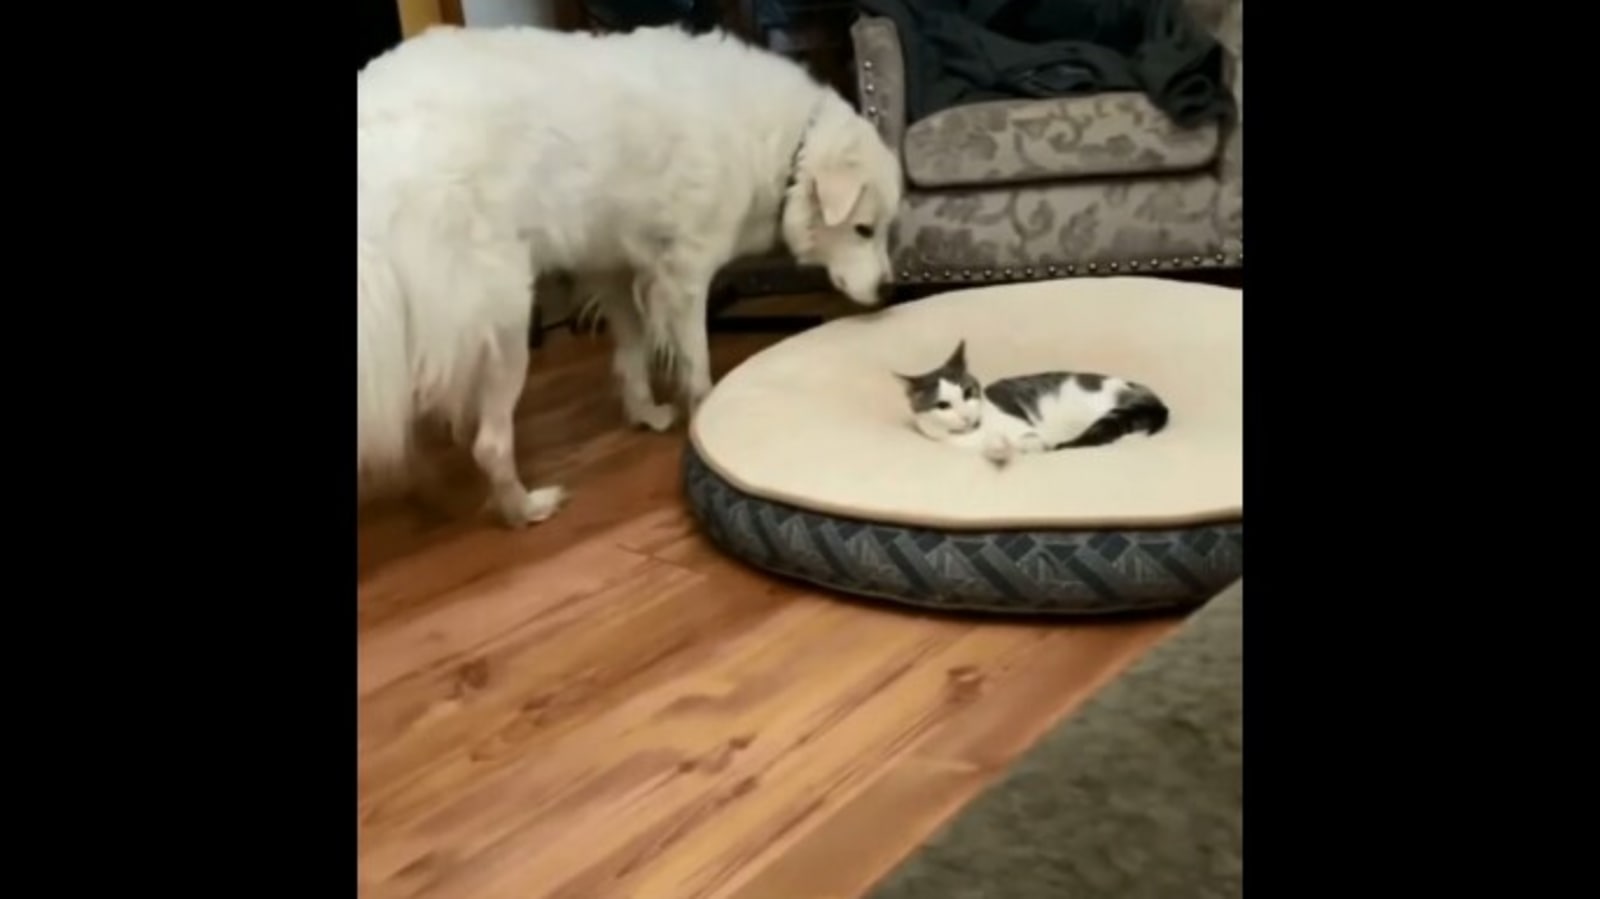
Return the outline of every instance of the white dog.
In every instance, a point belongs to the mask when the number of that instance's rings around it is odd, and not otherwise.
[[[866,120],[792,61],[719,33],[694,36],[673,27],[602,36],[528,28],[472,29],[442,27],[411,38],[358,73],[358,473],[363,479],[396,474],[408,467],[413,424],[428,416],[452,423],[490,483],[492,501],[507,525],[519,526],[549,518],[565,498],[561,486],[525,489],[516,469],[512,416],[525,380],[534,278],[543,272],[572,272],[606,317],[616,341],[615,369],[629,421],[662,431],[676,420],[673,406],[655,404],[649,379],[652,356],[669,355],[690,414],[711,389],[706,329],[706,294],[713,275],[733,259],[785,246],[801,264],[824,266],[836,288],[860,304],[873,305],[889,274],[887,233],[902,194],[899,162]]]

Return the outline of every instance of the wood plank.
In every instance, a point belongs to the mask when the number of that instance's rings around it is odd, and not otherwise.
[[[1032,646],[1029,655],[1004,678],[988,687],[989,701],[975,703],[921,743],[901,761],[782,852],[737,889],[724,894],[735,899],[819,899],[860,896],[971,799],[1015,758],[1103,684],[1168,632],[1168,623],[1159,621],[1129,627],[1126,641],[1084,640],[1076,629],[1052,634]],[[839,858],[852,858],[853,864],[836,864]]]
[[[859,895],[1057,720],[1171,626],[1173,621],[1041,625],[934,617],[844,599],[770,576],[727,558],[699,534],[680,497],[681,431],[659,436],[625,429],[611,388],[607,343],[558,335],[537,354],[519,419],[523,470],[573,489],[573,503],[549,522],[521,532],[502,531],[487,519],[442,517],[393,500],[364,510],[358,534],[358,890],[364,898],[565,899],[772,899]],[[443,449],[445,478],[456,510],[474,510],[483,493],[469,462]],[[772,338],[720,334],[713,339],[719,373]]]

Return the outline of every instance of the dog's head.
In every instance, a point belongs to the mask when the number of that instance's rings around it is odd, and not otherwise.
[[[902,192],[902,174],[898,160],[870,123],[841,101],[822,109],[807,135],[796,165],[794,184],[790,188],[782,225],[785,242],[798,263],[825,267],[835,288],[859,304],[873,306],[881,300],[880,289],[888,283],[892,269],[888,253],[889,230],[898,211]]]

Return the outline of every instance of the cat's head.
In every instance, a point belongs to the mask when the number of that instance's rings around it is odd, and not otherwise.
[[[963,339],[948,359],[938,367],[925,373],[913,375],[896,374],[905,390],[915,422],[919,430],[931,437],[964,433],[978,427],[981,422],[982,408],[981,383],[967,371],[965,356],[965,343]]]

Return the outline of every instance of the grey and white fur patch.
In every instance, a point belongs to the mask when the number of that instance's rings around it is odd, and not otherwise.
[[[899,375],[918,431],[931,438],[979,447],[992,458],[1009,458],[1010,452],[1037,452],[1108,445],[1134,433],[1158,434],[1167,427],[1171,411],[1151,388],[1110,374],[1061,370],[1033,373],[999,379],[985,386],[967,368],[964,339],[947,360],[932,370],[912,375]]]

